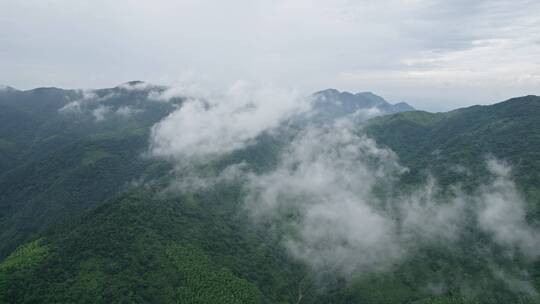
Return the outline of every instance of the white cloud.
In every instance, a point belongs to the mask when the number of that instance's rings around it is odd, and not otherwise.
[[[208,188],[218,183],[240,182],[247,190],[246,206],[255,220],[269,223],[278,229],[290,232],[284,235],[283,242],[294,256],[318,269],[332,269],[348,276],[360,272],[387,269],[420,248],[438,243],[458,243],[466,228],[484,232],[493,237],[494,242],[507,249],[510,259],[517,250],[534,259],[540,252],[540,232],[527,223],[525,204],[512,180],[508,166],[495,160],[486,162],[494,180],[471,193],[454,186],[448,189],[440,189],[434,178],[410,191],[400,191],[399,177],[408,170],[400,165],[396,153],[379,146],[364,134],[353,118],[379,114],[373,111],[360,114],[356,113],[325,125],[309,125],[297,134],[284,151],[276,168],[262,173],[254,173],[242,162],[234,164],[221,171],[205,166],[231,152],[249,146],[256,137],[267,131],[278,132],[276,126],[299,113],[309,114],[309,100],[302,99],[288,91],[251,86],[239,81],[224,95],[206,93],[203,97],[187,99],[179,108],[153,127],[149,151],[151,155],[171,159],[176,167],[176,180],[168,190],[177,191],[195,191]],[[187,96],[183,90],[173,89],[158,97],[165,100],[177,96]],[[469,171],[451,164],[461,171]]]
[[[287,245],[293,254],[317,268],[331,268],[346,273],[356,272],[360,270],[373,270],[384,266],[389,262],[400,258],[403,253],[395,233],[396,224],[384,215],[372,190],[376,183],[385,179],[391,179],[405,169],[398,165],[396,156],[390,151],[376,147],[374,141],[366,137],[359,137],[346,128],[333,128],[325,130],[314,129],[307,131],[294,141],[278,169],[262,176],[253,176],[249,186],[252,190],[247,200],[248,207],[256,218],[280,224],[286,215],[294,215],[284,224],[293,226],[295,232],[287,241]]]
[[[111,107],[100,105],[98,107],[93,110],[92,111],[92,115],[93,115],[96,122],[99,122],[105,120],[107,114],[108,115],[111,111]]]
[[[342,121],[335,126],[321,129],[313,128],[299,134],[285,153],[278,167],[274,170],[259,175],[251,174],[247,186],[249,193],[245,203],[256,222],[262,221],[273,225],[280,231],[289,231],[284,236],[284,243],[294,256],[320,271],[329,269],[338,271],[346,276],[387,269],[425,246],[458,244],[464,234],[486,232],[493,237],[493,241],[509,253],[508,258],[512,259],[514,252],[518,251],[533,259],[540,254],[540,231],[526,222],[526,206],[509,174],[509,167],[493,159],[486,162],[494,180],[472,193],[467,193],[456,186],[447,189],[445,195],[432,177],[426,184],[416,186],[413,192],[400,192],[399,177],[406,169],[399,164],[397,157],[392,151],[378,147],[374,141],[358,133],[353,126]],[[475,258],[491,260],[492,256],[483,256]]]
[[[243,147],[263,132],[270,130],[286,119],[309,108],[308,100],[298,97],[296,93],[280,89],[253,87],[243,82],[236,82],[224,95],[213,95],[199,98],[191,97],[182,104],[182,106],[153,127],[152,131],[150,151],[154,156],[168,157],[180,159],[185,158],[211,157],[236,150]]]
[[[144,91],[152,89],[154,89],[156,86],[146,82],[138,81],[140,82],[135,81],[135,82],[124,83],[118,86],[117,87],[117,88],[128,91]]]
[[[508,166],[493,159],[488,160],[488,168],[495,178],[492,183],[483,187],[479,195],[480,207],[478,215],[478,219],[480,227],[489,233],[492,234],[496,242],[512,251],[518,249],[523,253],[533,258],[540,256],[540,232],[529,225],[526,220],[526,204],[510,177],[511,170]]]
[[[121,97],[121,93],[113,92],[100,96],[93,90],[79,90],[79,98],[69,102],[57,111],[61,114],[66,115],[91,116],[97,122],[101,122],[114,115],[123,118],[130,118],[137,114],[142,112],[143,110],[131,105],[114,106],[109,103],[113,98]],[[138,89],[136,88],[127,89],[125,90],[143,90],[148,85],[142,86]]]
[[[84,111],[88,104],[100,101],[98,97],[93,90],[80,90],[79,93],[81,97],[80,98],[70,102],[58,110],[61,113],[67,114],[71,113],[76,114],[80,114]]]
[[[131,106],[120,106],[115,112],[115,114],[125,118],[129,118],[137,114],[142,112],[142,110],[141,109],[137,109]]]
[[[494,242],[505,251],[505,258],[513,259],[518,251],[533,259],[540,253],[540,232],[526,221],[526,206],[511,178],[510,169],[503,163],[491,159],[486,164],[494,180],[472,192],[466,192],[457,186],[441,189],[433,177],[425,184],[416,185],[414,191],[402,189],[399,178],[408,169],[400,165],[397,155],[389,149],[379,147],[375,141],[365,135],[354,118],[359,115],[363,117],[378,113],[353,114],[328,124],[306,125],[302,132],[287,135],[294,137],[282,153],[276,167],[268,171],[255,173],[242,160],[222,170],[211,165],[233,151],[247,147],[263,132],[270,131],[276,136],[283,136],[277,127],[288,118],[308,110],[310,102],[284,90],[254,87],[239,82],[223,95],[205,93],[204,97],[187,99],[182,106],[153,127],[149,152],[154,156],[173,160],[176,177],[168,191],[196,191],[224,183],[239,183],[246,192],[245,204],[254,221],[268,224],[281,232],[283,243],[293,256],[318,270],[332,270],[346,276],[354,276],[360,273],[387,270],[421,249],[433,245],[458,246],[466,233],[485,233],[494,240],[480,245],[484,256],[474,257],[483,262],[495,260],[489,253]],[[187,96],[183,90],[174,89],[158,97],[164,100],[177,96]],[[520,282],[525,275],[504,274],[509,286]],[[461,172],[469,172],[468,168],[449,164],[452,168]]]

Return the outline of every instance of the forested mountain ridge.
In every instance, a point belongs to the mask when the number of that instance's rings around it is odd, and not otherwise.
[[[53,95],[45,108],[34,113],[26,104],[14,106],[11,97],[2,97],[0,104],[13,119],[2,124],[3,156],[6,168],[0,176],[0,236],[2,240],[0,270],[0,303],[115,303],[119,302],[156,303],[505,303],[513,302],[537,303],[535,293],[540,287],[540,264],[518,255],[510,260],[503,256],[470,257],[491,248],[479,245],[490,237],[471,230],[470,236],[452,245],[436,244],[419,249],[404,261],[394,262],[391,271],[370,272],[357,276],[322,271],[291,255],[282,236],[294,231],[294,226],[258,224],[245,205],[246,189],[243,181],[218,180],[209,187],[189,190],[175,186],[179,176],[174,163],[146,156],[151,127],[181,106],[183,99],[166,102],[153,99],[152,92],[162,92],[164,88],[133,82],[116,88],[89,92],[69,91],[58,102],[56,88],[45,94]],[[427,179],[426,172],[434,175],[443,186],[461,182],[467,185],[482,184],[487,171],[484,165],[485,158],[491,155],[512,165],[512,175],[527,197],[529,222],[538,221],[538,176],[540,137],[540,97],[527,96],[488,106],[478,106],[442,113],[413,111],[374,118],[366,123],[355,122],[354,131],[368,134],[381,147],[390,147],[409,170],[402,176],[405,190]],[[205,175],[239,162],[255,168],[255,173],[272,171],[290,144],[306,125],[285,129],[286,134],[265,132],[248,145],[202,167]],[[512,283],[490,270],[496,264]],[[331,116],[332,120],[348,114],[340,107]],[[298,214],[291,212],[281,221],[293,223]],[[476,282],[478,286],[461,286],[459,281]],[[20,125],[26,133],[9,131]],[[528,270],[527,275],[520,273],[523,266]]]
[[[0,149],[0,186],[1,190],[0,199],[0,256],[4,256],[23,240],[61,218],[77,214],[113,195],[126,184],[140,177],[148,167],[156,164],[141,157],[146,149],[150,127],[174,109],[174,103],[155,102],[147,99],[152,90],[132,90],[129,84],[114,88],[91,91],[65,90],[54,88],[43,88],[26,91],[10,90],[0,92],[0,115],[6,116],[1,120]]]
[[[489,106],[475,106],[442,113],[431,113],[418,111],[402,113],[373,119],[367,127],[368,133],[375,137],[380,144],[386,145],[400,155],[400,160],[410,168],[427,169],[438,174],[443,183],[449,184],[457,180],[465,179],[473,183],[475,178],[486,173],[479,159],[491,155],[511,163],[518,182],[528,194],[539,196],[537,192],[540,179],[540,106],[540,97],[531,95],[512,99]],[[475,176],[444,166],[449,163],[464,167],[476,172]]]

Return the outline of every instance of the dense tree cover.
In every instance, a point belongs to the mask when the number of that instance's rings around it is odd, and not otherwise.
[[[233,275],[228,269],[224,268],[220,269],[213,267],[207,257],[197,249],[174,244],[170,246],[166,249],[166,253],[176,268],[182,275],[182,281],[179,287],[175,288],[175,298],[178,303],[261,303],[261,297],[260,292],[254,284],[250,284],[246,280],[240,279]]]
[[[127,91],[117,88],[100,90],[95,93],[97,97],[113,96],[106,100],[108,107],[136,106],[140,111],[133,117],[118,117],[97,122],[91,112],[78,109],[67,112],[60,110],[65,106],[83,99],[84,91],[43,88],[28,91],[6,90],[0,92],[0,190],[0,259],[18,245],[36,235],[49,225],[69,216],[75,215],[99,203],[126,188],[128,183],[148,175],[156,174],[163,165],[144,158],[143,154],[147,148],[149,128],[172,110],[173,104],[147,101],[148,92]],[[99,106],[96,102],[89,101],[94,106]]]
[[[265,238],[262,232],[254,231],[245,218],[237,216],[231,205],[236,195],[232,189],[224,189],[221,193],[208,193],[195,197],[187,196],[170,199],[156,199],[147,192],[130,194],[101,206],[81,218],[49,231],[42,244],[47,247],[47,257],[24,272],[16,271],[5,272],[1,274],[6,281],[0,294],[5,294],[8,302],[26,302],[41,297],[43,301],[54,303],[76,301],[93,303],[128,302],[183,302],[183,297],[188,295],[195,303],[204,303],[206,298],[229,299],[231,303],[258,303],[264,297],[268,303],[293,301],[297,291],[296,282],[300,282],[303,267],[290,262],[278,245]],[[3,263],[11,261],[11,255]]]
[[[379,143],[388,146],[399,155],[402,162],[413,170],[411,174],[420,177],[419,171],[428,170],[436,175],[443,184],[451,184],[457,181],[466,181],[466,184],[473,185],[483,181],[478,178],[486,175],[483,159],[490,155],[506,161],[513,166],[516,179],[525,190],[532,194],[537,191],[540,178],[540,118],[540,96],[528,96],[516,98],[490,106],[476,106],[460,109],[445,113],[432,113],[417,111],[400,113],[373,119],[366,129]],[[470,170],[469,172],[456,170],[456,166],[461,166]]]
[[[10,131],[0,132],[0,165],[9,166],[0,177],[0,303],[424,303],[538,303],[538,298],[525,293],[516,292],[494,275],[476,243],[485,241],[485,236],[472,233],[457,246],[441,243],[419,250],[409,259],[396,265],[390,271],[359,274],[352,279],[329,273],[314,273],[305,265],[291,258],[280,242],[279,231],[252,222],[243,206],[243,188],[234,183],[219,183],[210,189],[180,193],[163,191],[170,183],[170,164],[142,157],[148,142],[149,127],[173,109],[163,103],[145,104],[145,93],[129,92],[109,102],[121,104],[134,104],[151,109],[132,119],[103,121],[99,125],[90,117],[56,116],[58,109],[70,101],[80,97],[77,92],[65,93],[57,105],[56,90],[24,93],[53,95],[41,111],[57,109],[45,115],[32,112],[30,97],[18,97],[21,101],[15,106],[0,98],[0,105],[13,109],[13,117],[29,123],[18,135]],[[414,111],[375,119],[363,128],[380,143],[393,149],[412,172],[404,178],[404,184],[413,185],[424,177],[423,170],[431,170],[445,185],[459,181],[478,183],[485,169],[481,164],[487,152],[511,163],[518,184],[527,192],[534,221],[538,203],[540,156],[540,98],[530,96],[490,106],[474,107],[436,114]],[[214,171],[241,160],[258,172],[274,166],[288,137],[263,134],[255,144],[199,169]],[[540,263],[530,264],[517,258],[512,264],[500,256],[502,266],[512,271],[528,266],[532,287],[540,291]],[[465,174],[448,168],[447,164],[459,164],[472,169],[474,174]],[[120,89],[108,89],[97,93],[102,97]],[[17,126],[17,119],[4,124]]]

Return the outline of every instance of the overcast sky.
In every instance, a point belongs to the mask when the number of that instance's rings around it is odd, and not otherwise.
[[[186,80],[205,82],[217,87],[225,87],[240,80],[291,88],[307,93],[330,87],[353,92],[372,91],[393,102],[405,101],[421,109],[444,110],[475,103],[491,103],[515,96],[540,93],[540,0],[510,0],[506,1],[444,0],[437,1],[417,0],[388,1],[304,0],[152,0],[0,0],[0,83],[22,89],[44,86],[75,88],[109,87],[131,80],[141,80],[161,84],[174,84]]]

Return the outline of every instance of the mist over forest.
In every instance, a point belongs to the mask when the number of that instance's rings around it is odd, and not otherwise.
[[[380,303],[443,304],[540,303],[540,31],[540,4],[535,1],[348,1],[208,1],[20,1],[0,0],[0,167],[0,303],[269,303],[324,304]]]

